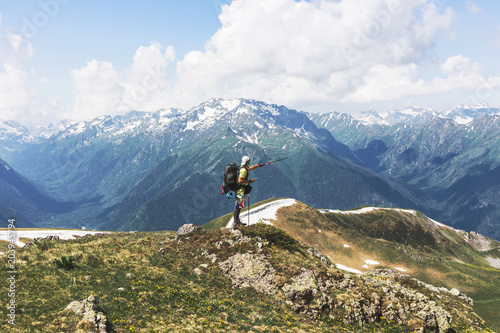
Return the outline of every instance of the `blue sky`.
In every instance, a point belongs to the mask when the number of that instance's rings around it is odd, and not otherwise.
[[[307,2],[290,0],[228,0],[100,1],[54,0],[18,1],[0,0],[0,119],[24,123],[57,121],[63,119],[86,120],[104,114],[119,114],[133,109],[149,111],[171,107],[190,108],[212,97],[233,98],[251,98],[302,110],[317,112],[352,112],[370,109],[385,111],[415,105],[436,109],[446,109],[461,104],[487,104],[500,108],[500,39],[499,6],[490,1],[478,0],[435,1],[431,0],[312,0]]]

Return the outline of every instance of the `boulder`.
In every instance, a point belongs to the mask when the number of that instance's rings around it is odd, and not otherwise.
[[[219,265],[224,274],[231,279],[233,288],[253,287],[258,292],[266,294],[276,294],[276,283],[275,279],[276,271],[266,259],[264,255],[257,255],[249,253],[242,254],[238,253],[223,262],[220,262]]]
[[[72,311],[77,315],[82,317],[82,320],[78,323],[78,327],[83,327],[88,328],[92,327],[95,328],[95,331],[101,333],[106,333],[107,331],[106,327],[107,323],[107,319],[105,315],[97,310],[96,301],[95,297],[92,295],[81,301],[74,301],[69,304],[65,309]]]
[[[192,224],[185,224],[179,228],[176,234],[176,238],[180,237],[178,236],[188,235],[197,231],[201,229],[198,225]]]

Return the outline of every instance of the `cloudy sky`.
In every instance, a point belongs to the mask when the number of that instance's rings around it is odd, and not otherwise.
[[[436,109],[446,109],[460,104],[475,105],[484,103],[500,108],[500,9],[495,1],[473,0],[172,0],[133,1],[129,0],[50,0],[22,1],[0,0],[0,119],[24,123],[57,121],[63,119],[84,120],[105,114],[115,115],[132,110],[154,111],[163,108],[176,107],[187,109],[212,97],[231,98],[250,98],[312,112],[351,112],[371,109],[385,111],[415,105]]]

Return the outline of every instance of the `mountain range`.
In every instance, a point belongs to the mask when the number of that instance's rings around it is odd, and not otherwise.
[[[318,126],[327,128],[337,140],[347,145],[366,167],[384,177],[416,189],[423,194],[427,214],[449,225],[468,230],[474,230],[496,239],[500,237],[499,209],[498,205],[500,160],[500,110],[491,108],[474,109],[470,108],[462,108],[445,113],[441,116],[431,115],[405,123],[383,124],[387,121],[376,123],[356,119],[351,115],[336,113],[309,115]],[[421,113],[407,111],[402,114],[422,115]],[[468,115],[469,121],[456,121],[465,119]]]
[[[239,162],[243,154],[252,157],[251,164],[287,157],[284,161],[253,171],[252,178],[258,178],[250,198],[257,201],[278,197],[293,197],[313,207],[347,209],[366,205],[417,209],[440,221],[468,231],[474,230],[493,238],[500,239],[499,219],[500,209],[495,200],[500,190],[498,182],[498,110],[484,106],[477,108],[463,107],[440,113],[431,110],[416,108],[384,114],[365,112],[354,116],[340,113],[311,114],[248,99],[212,99],[188,110],[164,109],[153,112],[134,111],[118,116],[104,116],[85,122],[66,121],[48,126],[29,129],[15,122],[0,122],[0,158],[38,193],[59,208],[50,209],[32,203],[32,198],[21,196],[17,201],[40,210],[40,214],[28,213],[21,216],[22,209],[10,209],[26,225],[53,227],[82,227],[115,230],[152,230],[177,229],[180,225],[190,222],[201,224],[232,210],[232,202],[220,195],[223,168],[231,161]],[[5,196],[13,190],[1,188]]]

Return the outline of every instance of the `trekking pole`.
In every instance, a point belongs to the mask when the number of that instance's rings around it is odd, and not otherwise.
[[[281,161],[286,159],[289,157],[284,157],[286,158],[279,159],[274,161],[268,162],[264,164],[261,165],[263,166],[268,165],[273,163]]]
[[[250,226],[250,194],[248,194],[248,222],[247,226]]]

